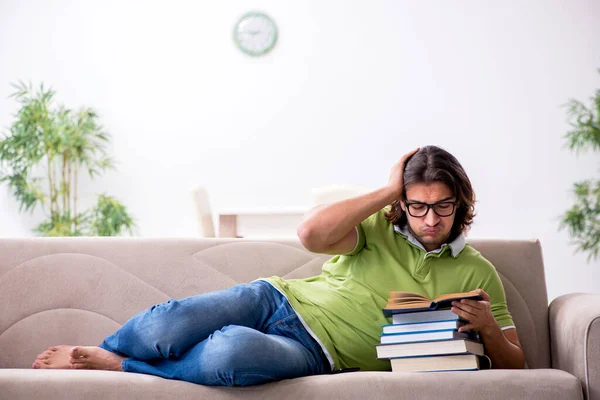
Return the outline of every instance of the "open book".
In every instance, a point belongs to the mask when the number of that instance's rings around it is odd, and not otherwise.
[[[453,293],[441,295],[431,299],[417,293],[396,291],[391,291],[386,307],[383,309],[384,315],[389,316],[394,314],[416,312],[437,310],[451,307],[452,301],[466,299],[480,300],[483,297],[474,291],[458,293]]]

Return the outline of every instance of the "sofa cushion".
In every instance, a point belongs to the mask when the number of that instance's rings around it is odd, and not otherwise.
[[[563,371],[547,369],[527,370],[493,370],[469,372],[423,373],[359,372],[298,378],[262,385],[239,388],[210,387],[148,375],[120,372],[81,370],[43,370],[5,369],[0,372],[0,393],[8,399],[25,399],[42,398],[46,400],[61,399],[155,399],[167,398],[190,399],[262,399],[266,398],[289,399],[363,399],[367,398],[378,399],[508,399],[546,400],[583,399],[581,385],[575,377]]]

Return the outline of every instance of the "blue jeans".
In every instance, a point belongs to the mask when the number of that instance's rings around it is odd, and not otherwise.
[[[99,347],[127,358],[122,361],[123,371],[156,375],[165,378],[182,380],[205,385],[244,386],[263,383],[281,379],[326,373],[330,372],[330,366],[318,343],[311,337],[284,296],[265,281],[256,281],[248,284],[240,284],[229,289],[198,295],[154,305],[132,317],[115,333],[105,338]]]

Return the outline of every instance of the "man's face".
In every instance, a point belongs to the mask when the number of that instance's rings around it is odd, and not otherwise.
[[[424,246],[427,251],[438,249],[448,238],[454,222],[455,216],[455,212],[448,216],[441,217],[434,212],[433,208],[427,209],[427,205],[422,205],[417,203],[424,203],[430,204],[443,203],[438,205],[438,212],[443,215],[447,214],[453,210],[453,206],[444,202],[455,202],[456,198],[449,187],[443,183],[439,182],[424,184],[417,184],[411,185],[406,188],[406,198],[408,204],[415,203],[411,208],[412,214],[419,215],[427,210],[427,215],[420,217],[414,217],[408,212],[405,204],[401,202],[401,207],[406,213],[409,227],[416,239]]]

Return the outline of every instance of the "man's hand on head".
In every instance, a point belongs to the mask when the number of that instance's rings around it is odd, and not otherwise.
[[[459,328],[459,332],[463,332],[471,330],[477,332],[488,334],[500,328],[493,316],[490,305],[490,298],[488,294],[481,289],[477,289],[476,292],[482,296],[482,300],[473,300],[465,299],[452,302],[452,312],[453,312],[469,323]]]
[[[410,158],[420,150],[420,148],[416,148],[403,156],[392,168],[390,174],[388,186],[394,190],[397,200],[401,197],[403,191],[404,185],[404,180],[403,175],[406,164]]]

